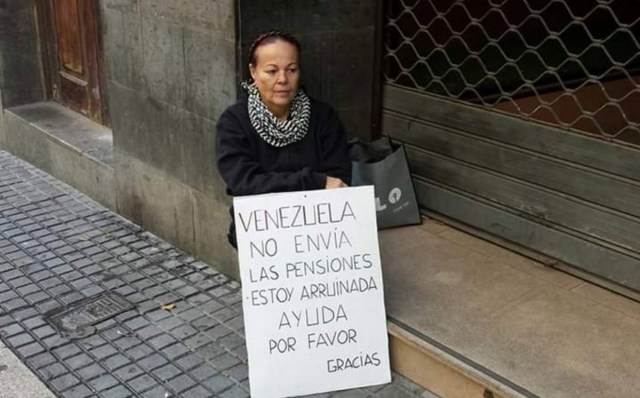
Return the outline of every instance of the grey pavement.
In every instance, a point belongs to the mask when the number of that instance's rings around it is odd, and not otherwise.
[[[0,151],[0,339],[55,395],[62,397],[211,397],[240,398],[249,396],[247,361],[239,283],[218,272],[215,267],[190,257],[173,246],[105,208],[54,178],[4,151]],[[62,308],[68,308],[108,292],[116,293],[133,303],[135,307],[94,325],[93,333],[81,338],[55,329],[48,321]],[[318,397],[433,397],[433,395],[394,373],[394,382],[386,385],[321,395]],[[175,304],[174,308],[162,309],[165,304]]]
[[[55,396],[46,386],[43,382],[38,379],[4,344],[0,343],[0,398],[54,398]]]

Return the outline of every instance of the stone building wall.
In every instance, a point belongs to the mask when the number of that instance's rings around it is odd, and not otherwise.
[[[216,120],[223,110],[235,100],[235,32],[233,0],[103,0],[101,4],[102,28],[108,75],[108,94],[116,161],[117,209],[121,214],[189,252],[219,265],[228,273],[235,274],[235,254],[226,242],[226,230],[229,220],[228,208],[229,200],[215,166],[214,145]]]

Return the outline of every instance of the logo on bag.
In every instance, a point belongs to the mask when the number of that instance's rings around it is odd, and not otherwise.
[[[389,192],[388,199],[391,204],[395,204],[398,203],[402,195],[400,188],[396,187]]]
[[[391,204],[395,204],[399,202],[402,196],[402,192],[400,188],[396,187],[389,192],[388,196],[388,200]],[[379,197],[375,197],[376,205],[376,210],[379,211],[383,211],[387,209],[387,205],[386,204],[382,204]]]

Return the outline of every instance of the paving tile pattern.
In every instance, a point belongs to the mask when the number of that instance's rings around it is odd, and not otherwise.
[[[3,151],[0,151],[0,339],[59,396],[79,398],[93,396],[106,397],[248,397],[247,358],[244,334],[239,283],[221,274],[213,267],[191,257],[136,225],[122,218],[45,173]],[[45,321],[43,315],[53,309],[73,304],[106,291],[115,291],[135,304],[135,308],[96,325],[96,333],[81,339],[71,339],[60,334]],[[434,396],[395,374],[394,382],[388,385],[321,395],[317,397],[430,397]],[[160,307],[167,304],[176,304],[170,312]]]

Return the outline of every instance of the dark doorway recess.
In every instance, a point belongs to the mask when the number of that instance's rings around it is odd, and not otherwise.
[[[382,6],[382,0],[368,1],[318,0],[275,0],[268,2],[249,0],[236,0],[236,23],[238,46],[238,74],[239,80],[248,78],[248,50],[252,42],[260,33],[272,30],[280,30],[294,34],[302,44],[302,84],[307,93],[319,100],[329,103],[337,110],[350,136],[357,136],[365,140],[378,137],[380,133],[381,93]]]

